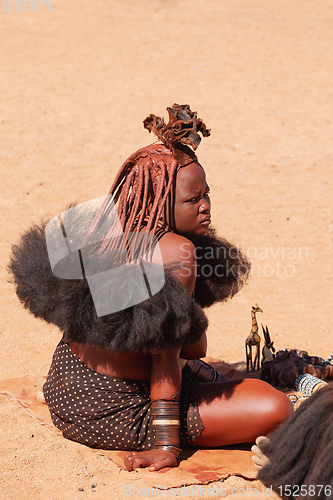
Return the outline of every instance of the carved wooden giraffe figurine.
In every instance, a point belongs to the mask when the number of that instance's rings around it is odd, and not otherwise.
[[[247,338],[245,342],[246,352],[247,372],[249,372],[249,368],[251,365],[251,371],[253,372],[257,369],[259,369],[260,357],[260,341],[261,339],[258,333],[258,326],[256,318],[256,312],[263,312],[256,302],[255,306],[252,306],[251,314],[252,320],[252,325],[250,334]],[[252,351],[252,347],[256,347],[255,354],[253,360]]]

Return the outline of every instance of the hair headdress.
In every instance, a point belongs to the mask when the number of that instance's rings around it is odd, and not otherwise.
[[[171,150],[178,163],[179,167],[198,160],[194,152],[201,142],[200,132],[204,138],[210,136],[210,131],[202,120],[197,117],[197,112],[191,111],[189,105],[180,105],[175,103],[172,107],[167,107],[169,118],[167,125],[163,118],[155,115],[151,113],[144,121],[144,127],[150,132],[154,132],[158,139],[162,142]]]

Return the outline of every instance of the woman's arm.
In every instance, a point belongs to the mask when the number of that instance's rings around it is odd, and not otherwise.
[[[203,333],[198,342],[192,345],[187,346],[183,346],[180,353],[180,358],[184,359],[188,359],[190,360],[202,358],[206,356],[207,346],[207,338],[206,333]]]
[[[151,381],[151,388],[150,392],[152,407],[156,401],[163,403],[174,402],[173,406],[177,407],[181,386],[181,363],[179,358],[180,348],[172,348],[170,347],[160,351],[155,350],[150,353],[152,358]],[[177,466],[177,457],[175,453],[166,449],[156,447],[151,450],[140,452],[131,452],[126,454],[124,460],[125,465],[128,471],[148,466],[150,471],[156,471],[166,467],[173,467]],[[177,446],[174,436],[178,434],[178,447],[179,445],[179,425],[171,424],[172,431],[172,435],[166,444],[171,450]],[[163,431],[167,430],[167,424],[163,424]],[[153,415],[152,409],[152,418],[161,418]],[[155,438],[161,438],[155,434]]]
[[[174,271],[174,274],[178,279],[190,295],[192,295],[194,289],[196,278],[196,250],[194,245],[186,238],[182,236],[170,233],[161,240],[161,252],[164,264],[168,264],[175,263],[179,264],[179,268]],[[206,333],[204,333],[196,344],[182,347],[180,355],[181,359],[198,359],[206,356],[207,346],[207,340]]]
[[[152,362],[151,379],[151,402],[164,400],[177,402],[179,398],[179,394],[181,387],[181,369],[185,361],[179,359],[182,351],[182,357],[202,357],[206,355],[206,346],[207,342],[206,335],[203,335],[197,344],[183,349],[167,348],[161,351],[151,351]],[[160,248],[163,264],[164,266],[177,264],[179,267],[173,272],[190,295],[193,293],[196,277],[196,262],[195,247],[188,239],[176,234],[169,233],[164,236],[160,242]],[[125,465],[128,471],[143,467],[149,467],[149,470],[159,470],[164,467],[172,467],[177,466],[177,459],[175,454],[167,450],[159,448],[155,448],[149,451],[127,453],[124,459]],[[172,441],[169,446],[173,446]]]
[[[168,347],[161,351],[154,350],[150,351],[152,359],[151,382],[150,396],[152,401],[160,399],[164,399],[178,401],[179,397],[179,393],[181,386],[181,369],[179,356],[181,348]]]

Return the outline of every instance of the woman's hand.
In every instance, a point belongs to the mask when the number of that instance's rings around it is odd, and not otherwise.
[[[138,468],[142,468],[149,467],[149,471],[158,471],[163,468],[168,467],[177,467],[177,459],[174,454],[166,450],[160,449],[152,449],[152,450],[137,452],[130,452],[125,454],[124,461],[125,466],[128,471],[132,471]]]

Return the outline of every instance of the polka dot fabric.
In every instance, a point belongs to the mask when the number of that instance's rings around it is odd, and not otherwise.
[[[65,438],[96,448],[120,450],[147,450],[154,447],[154,437],[150,409],[150,385],[148,381],[122,379],[104,375],[96,372],[83,363],[66,342],[61,341],[56,349],[44,388],[44,394],[54,425],[61,430]],[[185,366],[183,370],[181,395],[180,396],[180,413],[181,425],[180,434],[182,447],[190,446],[193,440],[197,438],[203,428],[196,400],[196,390],[197,382],[191,374],[189,367]]]

